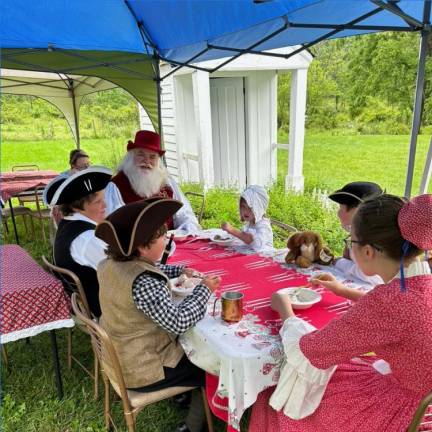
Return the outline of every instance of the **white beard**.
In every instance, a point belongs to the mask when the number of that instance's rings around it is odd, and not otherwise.
[[[168,176],[167,170],[159,160],[157,166],[151,169],[142,169],[136,166],[133,159],[133,152],[128,152],[119,167],[119,170],[122,170],[128,178],[132,188],[136,194],[143,198],[147,198],[151,197],[159,192],[161,188],[167,184]]]

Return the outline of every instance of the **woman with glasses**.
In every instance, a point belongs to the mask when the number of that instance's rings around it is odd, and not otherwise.
[[[280,315],[283,325],[280,332],[286,356],[277,388],[262,393],[253,408],[249,431],[324,432],[397,432],[406,430],[421,399],[432,390],[432,276],[426,262],[416,259],[426,250],[432,249],[432,195],[422,195],[407,202],[398,197],[384,194],[361,205],[354,217],[349,241],[354,261],[366,275],[378,274],[384,282],[365,295],[344,314],[319,330],[295,316],[288,295],[273,294],[272,306]]]

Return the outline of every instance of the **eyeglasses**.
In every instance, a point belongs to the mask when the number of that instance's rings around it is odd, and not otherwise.
[[[362,245],[364,245],[368,244],[372,247],[378,251],[382,251],[382,248],[373,244],[357,240],[353,240],[349,235],[348,237],[344,239],[345,246],[349,249],[351,250],[352,249],[352,245],[355,243]]]

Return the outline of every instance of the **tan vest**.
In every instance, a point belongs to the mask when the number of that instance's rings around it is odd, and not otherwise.
[[[108,333],[115,347],[123,373],[126,387],[135,388],[149,385],[165,378],[163,368],[164,366],[173,368],[177,365],[184,352],[175,335],[168,332],[157,325],[135,306],[132,294],[132,285],[137,276],[145,271],[161,275],[168,281],[168,277],[150,263],[140,259],[125,262],[121,262],[110,259],[104,259],[98,266],[97,271],[100,288],[99,296],[102,313],[100,324]],[[105,365],[108,375],[113,377],[110,365]]]

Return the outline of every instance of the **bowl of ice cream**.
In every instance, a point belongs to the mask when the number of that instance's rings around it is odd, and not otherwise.
[[[284,288],[277,291],[280,294],[289,296],[293,309],[307,309],[316,304],[320,302],[322,298],[321,295],[312,289],[303,287],[292,287],[288,288]]]

